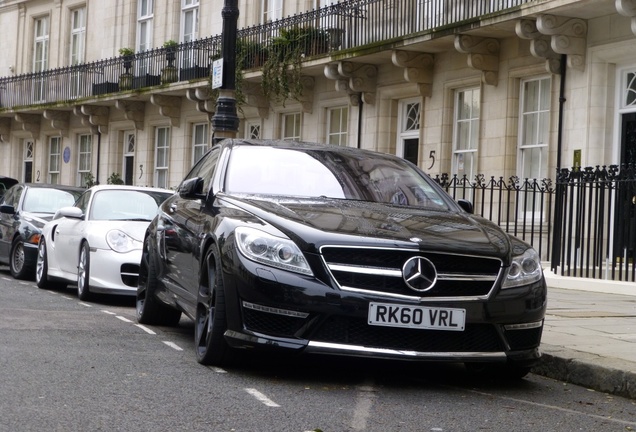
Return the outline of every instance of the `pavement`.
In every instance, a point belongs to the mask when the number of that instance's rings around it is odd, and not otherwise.
[[[541,345],[542,358],[539,364],[532,369],[534,373],[599,391],[636,400],[636,282],[622,283],[609,281],[562,277],[547,271],[546,276],[548,287],[548,304]]]

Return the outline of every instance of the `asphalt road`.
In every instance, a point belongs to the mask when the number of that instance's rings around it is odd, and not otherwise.
[[[472,377],[459,365],[447,365],[377,361],[332,357],[284,358],[251,353],[236,367],[225,369],[201,366],[194,360],[192,323],[184,317],[177,329],[136,325],[132,299],[105,296],[90,304],[78,301],[73,287],[57,291],[39,290],[34,282],[14,281],[5,267],[0,267],[0,431],[249,431],[338,432],[351,431],[636,431],[636,401],[611,396],[530,374],[526,379],[513,383]]]

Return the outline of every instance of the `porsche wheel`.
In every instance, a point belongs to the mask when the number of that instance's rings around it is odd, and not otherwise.
[[[57,280],[53,280],[48,274],[48,259],[45,238],[44,240],[43,236],[38,246],[38,252],[36,265],[35,278],[37,286],[42,289],[47,288],[63,288],[68,284]]]
[[[196,357],[198,362],[205,365],[214,365],[221,366],[232,362],[233,351],[224,338],[224,334],[227,328],[227,324],[225,304],[225,298],[220,259],[213,245],[207,252],[203,265],[205,266],[198,292],[195,326],[195,341]]]
[[[78,298],[83,301],[89,301],[92,296],[89,286],[90,274],[90,252],[88,242],[83,242],[80,252],[77,273],[77,288]]]
[[[145,239],[140,267],[139,279],[136,297],[136,313],[137,321],[142,324],[148,324],[170,326],[174,326],[178,325],[182,312],[164,305],[155,297],[155,293],[157,286],[157,275],[154,261],[150,255],[148,238]]]

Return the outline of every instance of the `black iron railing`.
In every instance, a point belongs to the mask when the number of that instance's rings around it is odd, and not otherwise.
[[[237,36],[237,58],[242,69],[259,69],[273,48],[274,41],[280,42],[281,33],[295,35],[291,43],[302,43],[305,47],[304,58],[327,55],[335,51],[357,50],[380,42],[415,36],[460,23],[465,24],[484,16],[505,11],[537,0],[350,0],[264,24],[240,29]],[[0,78],[0,110],[68,102],[116,92],[209,77],[211,63],[220,53],[221,37],[217,35],[195,41],[181,44],[174,48],[160,48],[125,56],[16,76]],[[176,57],[171,61],[173,49]]]
[[[466,199],[474,203],[474,213],[496,223],[507,232],[528,242],[539,252],[543,261],[550,263],[550,267],[554,272],[563,276],[622,281],[636,281],[636,268],[633,263],[636,258],[636,166],[630,165],[620,166],[612,165],[608,167],[589,167],[582,169],[561,169],[554,184],[550,179],[522,181],[516,177],[507,179],[491,177],[487,182],[484,176],[478,175],[473,182],[466,177],[442,175],[435,177],[436,181],[455,199]]]
[[[544,261],[549,261],[551,249],[554,193],[555,193],[551,179],[538,180],[534,179],[526,179],[522,181],[516,176],[510,177],[507,181],[502,177],[497,178],[493,176],[488,180],[482,175],[476,175],[474,182],[465,176],[454,175],[450,178],[446,173],[434,178],[454,199],[466,199],[473,203],[474,213],[495,223],[507,232],[528,242],[538,251]]]

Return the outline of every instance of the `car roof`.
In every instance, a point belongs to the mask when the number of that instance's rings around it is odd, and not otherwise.
[[[82,187],[57,184],[38,183],[19,183],[22,185],[31,188],[42,188],[55,189],[71,191],[82,191],[86,189]]]
[[[247,146],[255,146],[279,148],[292,149],[299,149],[330,152],[333,153],[364,155],[387,158],[395,158],[395,155],[366,149],[322,143],[306,141],[302,141],[278,139],[227,139],[220,142],[219,145],[228,147]]]
[[[125,185],[115,185],[107,184],[105,185],[96,185],[91,187],[90,190],[94,191],[109,190],[129,190],[146,191],[159,192],[170,193],[174,193],[174,191],[169,189],[150,187],[139,186]]]
[[[17,179],[9,177],[4,176],[0,176],[0,184],[5,187],[0,187],[0,189],[8,189],[19,182]]]

